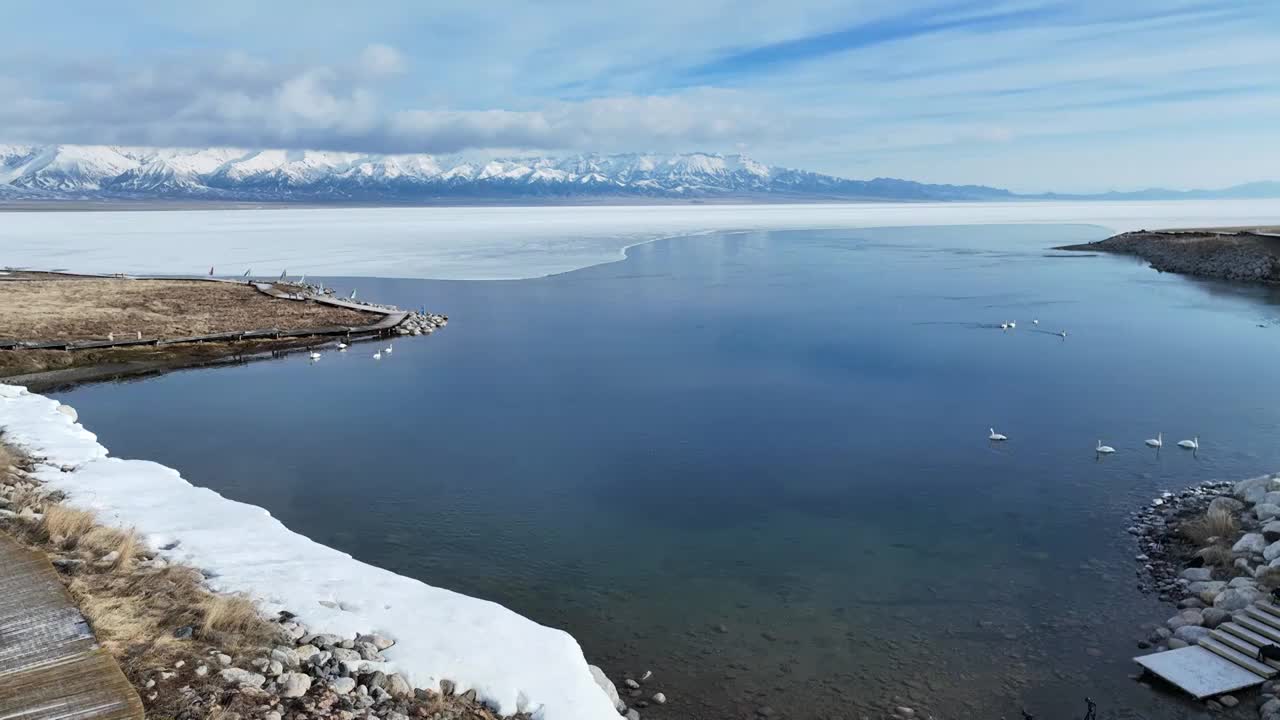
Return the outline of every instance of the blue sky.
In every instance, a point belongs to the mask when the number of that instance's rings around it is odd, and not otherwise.
[[[1152,186],[1211,187],[1280,177],[1280,2],[1197,0],[1038,0],[861,2],[857,0],[577,2],[247,2],[231,0],[214,4],[9,2],[0,7],[0,21],[9,31],[0,47],[0,141],[311,148],[356,151],[496,154],[655,151],[743,152],[762,161],[851,177],[895,176],[933,182],[978,183],[1028,190],[1088,191]]]

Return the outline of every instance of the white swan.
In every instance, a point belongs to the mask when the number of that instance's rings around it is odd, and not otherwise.
[[[989,441],[1004,441],[1008,439],[1006,435],[998,433],[993,429],[995,428],[990,428]]]
[[[349,346],[344,342],[340,342],[336,345],[340,352],[341,351],[345,351]]]
[[[1067,331],[1064,330],[1059,333],[1059,334],[1061,337],[1066,338],[1067,336]]]
[[[1033,325],[1039,325],[1039,323],[1038,319],[1033,319],[1032,321]]]
[[[999,326],[1001,330],[1008,329],[1009,325],[1007,322],[1001,322]]]
[[[377,352],[375,352],[373,356],[374,359],[377,360],[381,359],[382,355],[381,351]]]
[[[321,358],[321,353],[313,351],[309,353],[309,357],[313,360],[317,360]]]
[[[392,345],[388,345],[384,351],[385,353],[390,354],[393,352],[393,347]]]
[[[1008,322],[1008,327],[1012,329],[1016,329],[1016,322],[1012,321]]]
[[[1162,433],[1158,433],[1157,438],[1152,439],[1148,439],[1144,442],[1147,446],[1155,448],[1161,448],[1163,444],[1162,439]]]
[[[1110,454],[1115,452],[1115,449],[1110,446],[1102,445],[1100,438],[1097,442],[1096,451],[1099,454]]]
[[[1194,450],[1199,448],[1198,436],[1196,436],[1191,440],[1183,440],[1178,442],[1178,446],[1185,449],[1192,449]]]

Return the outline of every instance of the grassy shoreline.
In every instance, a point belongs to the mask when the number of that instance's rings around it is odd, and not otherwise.
[[[331,289],[297,283],[210,282],[197,279],[134,279],[123,277],[88,277],[26,271],[0,272],[0,379],[42,391],[84,383],[157,374],[177,369],[266,359],[335,342],[335,335],[347,343],[388,333],[424,335],[448,320],[442,316],[428,317],[360,303],[334,301]],[[400,316],[405,318],[397,328],[390,325]]]

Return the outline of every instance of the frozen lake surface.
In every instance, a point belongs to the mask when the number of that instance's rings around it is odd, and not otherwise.
[[[802,204],[798,205],[680,205],[565,207],[288,208],[228,210],[0,213],[0,261],[10,266],[90,272],[204,274],[212,265],[218,274],[238,275],[248,269],[267,277],[287,270],[293,275],[491,280],[541,277],[622,259],[626,247],[660,238],[730,230],[843,229],[877,227],[988,224],[1092,224],[1119,231],[1147,228],[1191,227],[1280,223],[1280,200],[1234,201]]]

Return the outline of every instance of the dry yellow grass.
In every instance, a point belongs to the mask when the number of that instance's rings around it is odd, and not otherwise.
[[[1270,591],[1280,587],[1280,568],[1266,568],[1257,579],[1260,588]]]
[[[77,544],[82,548],[100,555],[106,555],[113,552],[119,553],[114,563],[114,567],[127,568],[132,563],[139,549],[137,536],[133,529],[123,530],[102,526],[96,526],[84,534]]]
[[[139,331],[147,338],[162,338],[270,328],[288,329],[333,325],[370,325],[380,318],[375,314],[312,303],[274,299],[246,285],[175,280],[65,279],[0,282],[0,336],[25,340],[79,340],[106,339],[110,332],[118,339],[135,336]]]
[[[1223,545],[1213,545],[1204,548],[1198,551],[1197,555],[1202,558],[1206,566],[1211,566],[1230,567],[1234,560],[1234,555],[1229,546]]]
[[[50,504],[45,508],[42,522],[46,533],[50,539],[60,538],[62,546],[68,548],[75,547],[83,536],[90,532],[96,523],[96,519],[92,513],[76,509],[60,504]]]
[[[1219,510],[1207,513],[1204,517],[1183,523],[1180,529],[1184,536],[1198,545],[1208,545],[1216,538],[1221,541],[1228,542],[1234,541],[1235,537],[1239,530],[1239,525],[1234,516],[1228,512]]]
[[[203,600],[201,607],[204,613],[203,630],[207,633],[212,632],[217,633],[244,634],[249,632],[264,621],[252,600],[245,596],[236,594],[209,594]]]
[[[3,431],[0,431],[0,482],[7,482],[10,478],[11,469],[15,463],[15,456],[4,442],[4,438]]]

